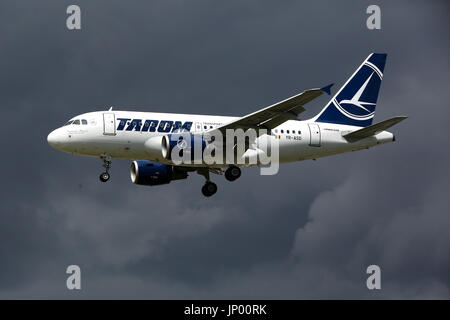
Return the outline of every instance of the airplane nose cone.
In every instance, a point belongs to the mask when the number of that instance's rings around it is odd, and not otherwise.
[[[48,135],[47,140],[50,146],[55,147],[60,143],[60,138],[59,140],[57,130],[54,130]]]

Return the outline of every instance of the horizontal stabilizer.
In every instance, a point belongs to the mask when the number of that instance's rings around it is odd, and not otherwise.
[[[351,142],[363,139],[377,134],[393,126],[398,123],[407,118],[406,116],[399,116],[368,126],[363,128],[352,132],[342,136],[346,139]]]

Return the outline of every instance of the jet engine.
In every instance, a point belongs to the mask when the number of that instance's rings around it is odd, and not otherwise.
[[[202,136],[198,136],[187,133],[173,133],[171,134],[158,136],[150,138],[145,142],[145,147],[149,156],[156,161],[169,160],[177,161],[178,160],[187,160],[192,161],[196,159],[202,159],[204,149],[206,148],[207,143]]]
[[[130,172],[132,182],[136,184],[143,185],[158,185],[167,184],[174,180],[186,179],[188,175],[186,171],[176,167],[145,160],[138,160],[131,163]]]

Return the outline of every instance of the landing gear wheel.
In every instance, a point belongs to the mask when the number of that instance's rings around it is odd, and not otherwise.
[[[202,188],[202,192],[205,197],[209,197],[213,195],[217,192],[217,185],[214,183],[209,181],[208,180]]]
[[[110,174],[107,172],[103,172],[99,177],[100,181],[103,182],[107,182],[110,178]]]
[[[229,181],[234,181],[240,177],[241,175],[241,170],[239,167],[235,166],[230,166],[225,172],[225,178]]]
[[[105,168],[105,172],[101,173],[99,177],[100,181],[103,182],[107,182],[110,178],[109,170],[111,167],[111,158],[109,155],[103,154],[100,158],[103,162],[103,167]]]

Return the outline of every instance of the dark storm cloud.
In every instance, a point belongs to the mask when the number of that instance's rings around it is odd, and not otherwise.
[[[448,29],[448,5],[444,2],[382,2],[382,31],[368,31],[365,26],[367,2],[226,2],[77,1],[82,10],[82,31],[69,33],[65,27],[67,1],[2,1],[0,8],[0,95],[3,118],[2,196],[0,223],[0,298],[83,297],[160,298],[306,298],[449,297],[450,240],[448,234],[449,189],[448,100],[449,45],[441,37]],[[107,185],[96,181],[101,168],[99,160],[58,153],[45,143],[48,132],[76,114],[115,106],[134,110],[239,115],[249,113],[300,91],[335,81],[338,88],[368,53],[375,51],[389,53],[376,116],[376,121],[403,114],[410,118],[393,129],[398,142],[369,150],[307,162],[283,165],[278,176],[259,176],[257,169],[247,169],[239,181],[232,184],[216,176],[220,191],[210,200],[200,195],[201,177],[194,174],[186,181],[150,189],[130,184],[127,160],[113,161],[113,178]],[[83,291],[76,293],[65,290],[65,268],[70,264],[81,265]],[[382,267],[382,291],[372,293],[365,288],[365,268],[372,263]],[[308,105],[305,118],[318,112],[328,97],[322,97]]]

